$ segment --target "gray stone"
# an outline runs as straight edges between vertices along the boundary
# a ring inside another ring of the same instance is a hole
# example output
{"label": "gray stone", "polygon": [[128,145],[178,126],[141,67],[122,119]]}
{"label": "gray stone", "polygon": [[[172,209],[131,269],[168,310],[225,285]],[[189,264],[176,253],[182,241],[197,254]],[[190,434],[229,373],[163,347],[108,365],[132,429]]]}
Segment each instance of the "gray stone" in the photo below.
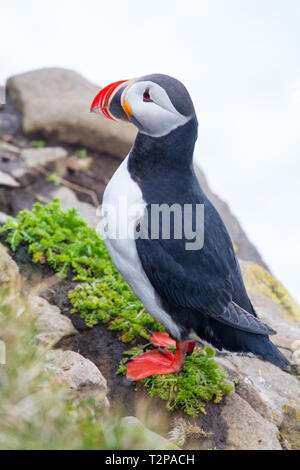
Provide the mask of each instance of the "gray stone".
{"label": "gray stone", "polygon": [[300,349],[300,339],[297,339],[292,342],[291,346],[290,346],[292,351],[296,351],[296,350]]}
{"label": "gray stone", "polygon": [[30,72],[15,76],[9,79],[7,83],[7,89],[10,97],[14,103],[23,112],[23,129],[26,134],[39,133],[47,138],[55,136],[56,141],[76,144],[123,158],[128,152],[137,133],[133,125],[120,122],[113,122],[90,112],[90,106],[94,97],[101,88],[89,82],[80,75],[72,71],[58,68],[49,68]]}
{"label": "gray stone", "polygon": [[299,349],[295,351],[292,356],[292,363],[297,365],[300,366],[300,349]]}
{"label": "gray stone", "polygon": [[20,185],[12,176],[4,172],[0,171],[0,186],[17,187],[21,186]]}
{"label": "gray stone", "polygon": [[39,175],[39,174],[36,169],[26,167],[23,161],[18,161],[18,165],[14,167],[9,170],[10,175],[16,179],[20,184],[21,186],[25,187],[32,183],[36,180]]}
{"label": "gray stone", "polygon": [[100,221],[100,217],[96,215],[97,208],[90,204],[85,202],[79,201],[75,193],[70,189],[66,187],[62,186],[53,189],[50,193],[51,198],[60,198],[62,208],[66,209],[77,208],[79,212],[83,219],[87,222],[90,227],[96,227]]}
{"label": "gray stone", "polygon": [[[285,448],[300,448],[300,427],[299,423],[300,407],[300,383],[296,377],[267,362],[255,357],[249,357],[234,355],[218,355],[217,362],[228,371],[231,377],[235,377],[238,381],[235,392],[245,401],[263,418],[276,425],[281,436]],[[270,338],[291,361],[296,363],[298,357],[297,353],[300,334],[299,308],[284,287],[269,273],[259,266],[246,262],[241,262],[242,271],[250,299],[259,317],[265,322],[274,328],[278,333]]]}
{"label": "gray stone", "polygon": [[292,408],[297,412],[300,407],[300,383],[296,377],[282,370],[270,363],[254,357],[236,356],[218,357],[215,359],[221,366],[228,370],[233,372],[239,380],[240,384],[237,388],[237,393],[240,393],[247,402],[264,417],[270,420],[280,427],[285,419],[285,407]]}
{"label": "gray stone", "polygon": [[72,156],[67,159],[67,167],[72,170],[76,172],[79,171],[88,171],[90,168],[93,162],[93,157],[79,158],[75,156]]}
{"label": "gray stone", "polygon": [[106,380],[94,363],[73,351],[51,350],[46,354],[49,361],[47,369],[53,372],[58,382],[66,385],[70,391],[70,395],[81,400],[92,398],[106,407],[109,406],[109,402],[106,396],[107,394],[107,384]]}
{"label": "gray stone", "polygon": [[20,148],[13,145],[12,144],[2,140],[0,142],[0,150],[5,151],[7,151],[11,153],[18,154],[20,153]]}
{"label": "gray stone", "polygon": [[222,409],[221,416],[227,424],[226,450],[281,450],[282,448],[278,439],[279,433],[276,425],[266,420],[249,405],[245,400],[235,393],[230,393],[225,400],[225,405]]}
{"label": "gray stone", "polygon": [[0,242],[0,284],[6,282],[16,282],[19,277],[19,270],[17,265],[10,255],[9,256],[8,251],[6,247],[4,247]]}
{"label": "gray stone", "polygon": [[70,319],[61,314],[60,310],[57,306],[49,304],[46,300],[37,296],[35,297],[29,297],[29,304],[30,308],[36,315],[36,327],[38,331],[36,338],[37,342],[50,348],[57,344],[62,338],[77,334],[77,330],[74,327]]}
{"label": "gray stone", "polygon": [[66,172],[66,164],[68,153],[66,150],[61,147],[48,147],[39,149],[33,148],[26,148],[21,151],[21,157],[25,162],[26,166],[29,168],[35,168],[39,166],[46,166],[50,164],[53,164],[53,169],[59,176],[63,177]]}

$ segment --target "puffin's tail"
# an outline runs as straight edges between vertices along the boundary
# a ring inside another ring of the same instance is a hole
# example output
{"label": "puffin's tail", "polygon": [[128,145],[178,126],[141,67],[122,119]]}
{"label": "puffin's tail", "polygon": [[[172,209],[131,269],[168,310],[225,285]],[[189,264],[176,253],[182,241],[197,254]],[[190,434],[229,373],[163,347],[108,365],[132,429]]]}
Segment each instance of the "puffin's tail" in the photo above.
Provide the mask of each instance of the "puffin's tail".
{"label": "puffin's tail", "polygon": [[263,337],[259,337],[259,341],[252,342],[251,346],[251,350],[255,355],[259,356],[273,364],[278,367],[287,372],[291,371],[292,366],[288,359],[284,356],[276,346],[271,342],[267,336]]}

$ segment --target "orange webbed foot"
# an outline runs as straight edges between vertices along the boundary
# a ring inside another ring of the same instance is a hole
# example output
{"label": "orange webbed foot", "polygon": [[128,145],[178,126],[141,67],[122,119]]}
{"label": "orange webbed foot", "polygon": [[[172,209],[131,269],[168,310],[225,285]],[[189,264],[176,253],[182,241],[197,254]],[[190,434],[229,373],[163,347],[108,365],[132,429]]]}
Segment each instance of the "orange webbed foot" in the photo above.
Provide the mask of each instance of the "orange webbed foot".
{"label": "orange webbed foot", "polygon": [[181,343],[176,343],[176,353],[174,354],[170,351],[166,349],[165,350],[157,349],[147,352],[128,362],[126,378],[129,380],[134,381],[140,380],[149,376],[167,374],[180,371],[184,362],[184,356],[187,346],[186,341]]}

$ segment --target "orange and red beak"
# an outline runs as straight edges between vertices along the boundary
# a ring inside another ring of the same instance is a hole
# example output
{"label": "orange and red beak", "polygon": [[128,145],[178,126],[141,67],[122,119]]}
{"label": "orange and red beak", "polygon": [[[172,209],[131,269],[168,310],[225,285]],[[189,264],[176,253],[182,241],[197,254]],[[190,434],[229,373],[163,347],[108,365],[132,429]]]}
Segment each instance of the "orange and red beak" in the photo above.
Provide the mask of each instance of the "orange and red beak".
{"label": "orange and red beak", "polygon": [[92,103],[90,110],[95,113],[112,120],[124,120],[129,121],[129,117],[132,113],[129,105],[126,101],[125,103],[123,97],[124,92],[128,85],[131,80],[122,80],[113,83],[105,87],[97,94]]}

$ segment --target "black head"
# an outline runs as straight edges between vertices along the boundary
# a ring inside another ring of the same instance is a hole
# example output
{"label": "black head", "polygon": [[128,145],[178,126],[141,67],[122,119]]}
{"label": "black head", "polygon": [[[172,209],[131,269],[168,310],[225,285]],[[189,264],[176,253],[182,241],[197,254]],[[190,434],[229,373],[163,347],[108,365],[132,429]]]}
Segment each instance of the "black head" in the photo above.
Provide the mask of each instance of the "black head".
{"label": "black head", "polygon": [[128,120],[138,127],[139,131],[144,134],[154,137],[160,137],[168,134],[179,127],[184,125],[192,119],[196,120],[195,110],[192,101],[188,92],[184,85],[176,79],[167,75],[159,74],[150,74],[139,78],[126,81],[116,82],[103,89],[97,96],[92,105],[92,110],[112,119],[117,119]]}

